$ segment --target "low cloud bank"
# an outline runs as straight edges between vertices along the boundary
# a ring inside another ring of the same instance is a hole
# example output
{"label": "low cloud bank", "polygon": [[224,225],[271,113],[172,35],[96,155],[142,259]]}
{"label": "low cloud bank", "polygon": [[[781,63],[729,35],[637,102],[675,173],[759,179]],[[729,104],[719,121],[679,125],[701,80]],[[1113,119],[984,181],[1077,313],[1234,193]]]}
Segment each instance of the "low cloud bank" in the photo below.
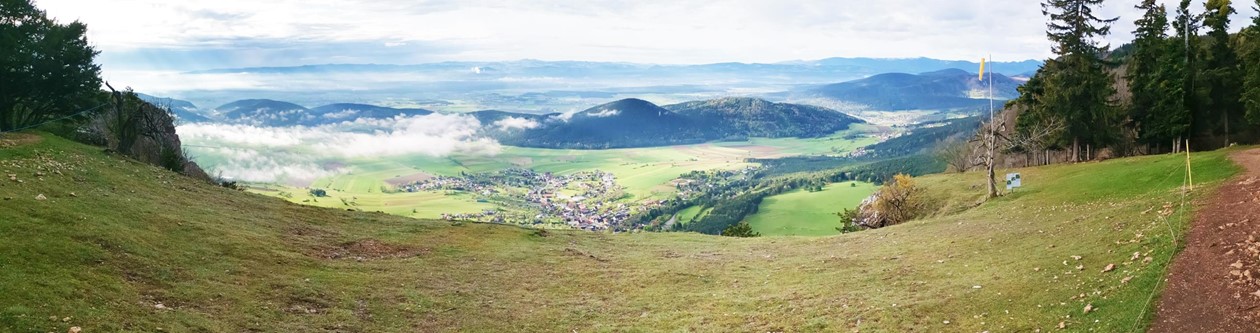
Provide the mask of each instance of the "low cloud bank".
{"label": "low cloud bank", "polygon": [[[177,131],[195,159],[213,174],[236,180],[255,182],[279,182],[304,186],[316,179],[347,171],[341,167],[346,159],[414,155],[441,157],[456,155],[495,155],[503,149],[496,140],[478,136],[482,125],[475,118],[464,115],[431,114],[431,115],[382,119],[363,119],[337,124],[312,127],[263,127],[247,125],[213,124],[189,124],[180,126]],[[526,124],[514,121],[493,126],[529,126]]]}

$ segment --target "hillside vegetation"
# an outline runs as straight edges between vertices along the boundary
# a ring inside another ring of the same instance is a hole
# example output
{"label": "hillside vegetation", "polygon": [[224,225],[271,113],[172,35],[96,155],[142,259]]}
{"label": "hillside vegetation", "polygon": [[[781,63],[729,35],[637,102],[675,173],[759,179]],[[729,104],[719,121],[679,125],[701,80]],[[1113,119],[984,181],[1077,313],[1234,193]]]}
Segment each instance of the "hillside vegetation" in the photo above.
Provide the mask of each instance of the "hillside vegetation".
{"label": "hillside vegetation", "polygon": [[712,100],[690,102],[662,107],[641,99],[625,99],[601,105],[570,115],[553,114],[544,116],[515,115],[498,112],[484,112],[475,114],[484,123],[513,117],[535,121],[534,127],[518,131],[493,131],[488,133],[504,143],[515,146],[545,148],[596,149],[663,146],[701,143],[718,140],[743,141],[751,137],[780,138],[788,137],[811,138],[827,136],[864,121],[830,109],[811,106],[771,102],[752,98],[724,98]]}
{"label": "hillside vegetation", "polygon": [[[985,331],[1046,331],[1061,324],[1072,330],[1139,331],[1149,319],[1148,299],[1175,248],[1168,233],[1184,230],[1179,204],[1183,157],[1168,155],[1021,170],[1026,188],[972,209],[983,193],[979,174],[920,177],[937,215],[931,218],[883,229],[823,238],[768,237],[741,239],[681,233],[609,234],[534,230],[494,225],[449,223],[302,206],[198,182],[55,137],[4,136],[0,170],[14,177],[0,182],[0,331],[63,332],[76,325],[88,332],[129,331],[676,331]],[[1195,180],[1203,185],[1190,198],[1196,198],[1238,170],[1221,151],[1194,155]]]}

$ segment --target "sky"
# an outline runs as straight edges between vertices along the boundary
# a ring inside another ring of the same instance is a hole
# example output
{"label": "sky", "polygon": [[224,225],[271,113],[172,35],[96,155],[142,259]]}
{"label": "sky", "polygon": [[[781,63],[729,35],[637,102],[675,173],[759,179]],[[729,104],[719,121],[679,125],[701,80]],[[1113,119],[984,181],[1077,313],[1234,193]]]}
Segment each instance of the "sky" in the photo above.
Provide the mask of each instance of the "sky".
{"label": "sky", "polygon": [[[1045,19],[1036,0],[795,0],[598,0],[594,1],[556,0],[509,1],[487,0],[341,0],[188,0],[36,0],[36,4],[61,21],[80,20],[89,26],[89,40],[103,52],[98,59],[106,71],[183,70],[338,63],[409,64],[448,61],[494,61],[528,59],[681,64],[728,62],[773,62],[844,57],[908,58],[919,57],[973,61],[989,53],[999,62],[1049,58],[1051,48],[1045,37]],[[1111,0],[1101,8],[1103,16],[1120,16],[1108,41],[1115,46],[1131,39],[1132,23],[1141,13],[1132,6],[1138,2]],[[1254,15],[1250,1],[1236,3],[1235,30],[1249,23]]]}

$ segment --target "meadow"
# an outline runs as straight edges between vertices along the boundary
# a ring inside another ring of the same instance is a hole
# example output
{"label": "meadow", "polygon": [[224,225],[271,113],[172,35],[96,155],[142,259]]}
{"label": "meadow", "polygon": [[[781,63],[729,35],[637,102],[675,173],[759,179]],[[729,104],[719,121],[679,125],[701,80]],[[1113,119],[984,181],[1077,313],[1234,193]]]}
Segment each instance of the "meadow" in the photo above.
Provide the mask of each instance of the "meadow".
{"label": "meadow", "polygon": [[840,234],[836,229],[841,224],[837,214],[845,209],[854,209],[878,188],[874,184],[859,182],[832,183],[824,187],[823,191],[811,192],[804,189],[765,198],[761,204],[756,214],[749,216],[746,220],[752,227],[754,231],[766,236],[823,236]]}
{"label": "meadow", "polygon": [[453,331],[486,332],[520,331],[643,332],[670,331],[803,331],[993,332],[1066,331],[1138,332],[1146,329],[1170,258],[1177,252],[1195,203],[1239,170],[1222,151],[1194,154],[1196,190],[1183,193],[1184,156],[1166,155],[1023,169],[1025,189],[984,203],[980,173],[923,176],[917,179],[937,212],[930,217],[889,228],[833,236],[733,238],[686,233],[602,233],[536,230],[500,225],[443,222],[300,205],[202,183],[52,136],[0,152],[0,169],[21,179],[0,183],[0,282],[0,332],[64,332],[74,325],[86,332],[133,331]]}

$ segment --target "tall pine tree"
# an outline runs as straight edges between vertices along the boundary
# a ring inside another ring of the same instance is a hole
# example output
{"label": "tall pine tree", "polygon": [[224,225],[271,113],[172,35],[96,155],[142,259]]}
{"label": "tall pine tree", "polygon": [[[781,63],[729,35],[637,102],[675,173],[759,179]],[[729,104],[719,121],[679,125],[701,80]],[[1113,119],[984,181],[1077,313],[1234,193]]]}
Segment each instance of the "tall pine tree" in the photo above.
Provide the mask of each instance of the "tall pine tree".
{"label": "tall pine tree", "polygon": [[[1195,115],[1193,130],[1203,139],[1214,138],[1223,140],[1218,142],[1229,143],[1231,135],[1237,128],[1243,112],[1241,104],[1242,90],[1242,78],[1240,74],[1237,58],[1229,33],[1230,15],[1235,13],[1230,0],[1208,0],[1205,4],[1205,11],[1203,21],[1204,27],[1209,29],[1205,47],[1201,50],[1202,66],[1197,94],[1202,106]],[[1209,147],[1216,144],[1209,141]]]}
{"label": "tall pine tree", "polygon": [[1145,0],[1135,8],[1143,10],[1144,15],[1134,23],[1137,28],[1134,32],[1133,52],[1129,58],[1127,77],[1132,95],[1130,113],[1141,142],[1155,147],[1158,152],[1164,144],[1170,144],[1169,148],[1175,147],[1189,126],[1189,115],[1185,106],[1183,92],[1183,55],[1177,52],[1178,47],[1174,43],[1180,44],[1183,40],[1169,40],[1167,33],[1168,26],[1167,9],[1155,0]]}
{"label": "tall pine tree", "polygon": [[1106,145],[1114,143],[1118,137],[1121,118],[1111,100],[1115,91],[1112,78],[1101,57],[1109,48],[1097,41],[1110,33],[1110,26],[1117,18],[1104,19],[1095,15],[1094,10],[1102,4],[1104,0],[1047,0],[1042,3],[1043,14],[1049,17],[1047,38],[1054,43],[1052,50],[1058,57],[1047,62],[1042,70],[1043,94],[1037,98],[1035,109],[1045,117],[1055,117],[1061,119],[1066,127],[1061,138],[1073,147],[1073,160],[1081,160],[1082,146]]}
{"label": "tall pine tree", "polygon": [[[1187,118],[1181,125],[1185,126],[1184,135],[1191,135],[1194,116],[1201,112],[1202,106],[1197,90],[1200,83],[1199,74],[1200,62],[1197,51],[1200,47],[1201,41],[1198,34],[1201,26],[1202,17],[1191,12],[1191,0],[1182,0],[1178,6],[1176,18],[1172,24],[1175,32],[1171,46],[1173,55],[1181,57],[1181,61],[1171,64],[1170,69],[1174,70],[1181,79],[1182,84],[1181,103]],[[1182,141],[1178,140],[1175,146],[1180,145]]]}
{"label": "tall pine tree", "polygon": [[[1260,15],[1253,18],[1252,25],[1241,32],[1239,42],[1239,53],[1244,71],[1242,102],[1245,110],[1245,118],[1250,125],[1260,125]],[[1256,0],[1257,6],[1252,9],[1260,11],[1260,0]]]}

